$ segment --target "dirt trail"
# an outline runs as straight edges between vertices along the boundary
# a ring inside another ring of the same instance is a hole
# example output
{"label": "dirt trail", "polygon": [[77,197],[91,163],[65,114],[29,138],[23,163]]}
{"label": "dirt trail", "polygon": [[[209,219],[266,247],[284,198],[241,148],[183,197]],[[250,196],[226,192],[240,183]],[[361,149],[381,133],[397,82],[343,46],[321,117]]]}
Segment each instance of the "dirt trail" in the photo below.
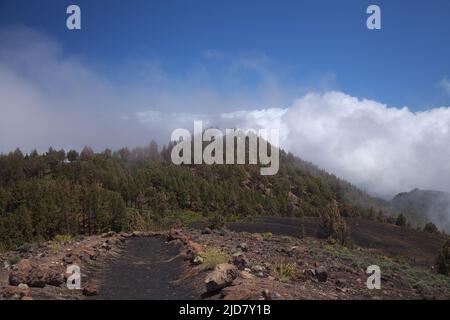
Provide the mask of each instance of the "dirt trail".
{"label": "dirt trail", "polygon": [[141,300],[196,299],[200,298],[195,287],[198,287],[193,279],[189,281],[177,281],[180,276],[184,271],[185,263],[179,254],[181,250],[181,244],[166,243],[165,238],[158,236],[156,237],[140,237],[130,238],[120,257],[118,257],[112,260],[102,276],[102,283],[100,286],[100,294],[92,299],[137,299]]}

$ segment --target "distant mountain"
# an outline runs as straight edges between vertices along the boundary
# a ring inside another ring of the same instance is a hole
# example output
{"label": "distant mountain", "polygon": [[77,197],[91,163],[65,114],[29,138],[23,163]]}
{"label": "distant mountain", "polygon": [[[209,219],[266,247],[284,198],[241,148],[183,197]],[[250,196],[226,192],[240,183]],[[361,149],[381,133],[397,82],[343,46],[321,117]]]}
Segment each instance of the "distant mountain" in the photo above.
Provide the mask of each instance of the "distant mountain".
{"label": "distant mountain", "polygon": [[450,193],[439,191],[414,189],[413,191],[398,194],[392,199],[391,204],[394,210],[401,211],[407,215],[413,223],[421,225],[428,221],[435,223],[440,229],[450,230]]}

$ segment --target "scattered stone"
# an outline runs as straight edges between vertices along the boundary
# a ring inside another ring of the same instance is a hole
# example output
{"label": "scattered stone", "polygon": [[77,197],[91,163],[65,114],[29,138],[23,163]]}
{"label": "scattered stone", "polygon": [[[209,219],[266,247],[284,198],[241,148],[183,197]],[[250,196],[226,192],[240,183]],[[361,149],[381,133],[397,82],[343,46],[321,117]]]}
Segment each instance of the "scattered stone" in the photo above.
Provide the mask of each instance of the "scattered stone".
{"label": "scattered stone", "polygon": [[328,275],[327,270],[323,267],[319,267],[314,270],[314,272],[315,276],[319,282],[326,282],[328,277]]}
{"label": "scattered stone", "polygon": [[263,237],[259,234],[254,234],[253,237],[256,241],[263,241]]}
{"label": "scattered stone", "polygon": [[83,295],[88,296],[95,296],[99,294],[98,288],[94,285],[90,284],[83,288]]}
{"label": "scattered stone", "polygon": [[131,235],[133,237],[137,237],[141,235],[143,233],[139,231],[133,231]]}
{"label": "scattered stone", "polygon": [[107,238],[112,237],[117,234],[115,233],[117,232],[111,231],[108,232],[101,235],[102,238]]}
{"label": "scattered stone", "polygon": [[101,246],[101,248],[106,250],[107,251],[108,251],[112,249],[111,245],[107,244],[109,243],[104,242]]}
{"label": "scattered stone", "polygon": [[244,279],[253,279],[254,277],[250,272],[243,270],[245,271],[241,271],[240,273],[240,277]]}
{"label": "scattered stone", "polygon": [[207,227],[202,230],[202,234],[211,234],[212,232],[212,230],[208,227]]}
{"label": "scattered stone", "polygon": [[189,248],[185,250],[182,255],[183,256],[185,261],[189,261],[193,262],[197,255],[196,251],[195,253],[191,248]]}
{"label": "scattered stone", "polygon": [[51,268],[50,271],[48,275],[47,284],[53,286],[58,287],[62,284],[65,283],[65,273],[63,269],[64,268]]}
{"label": "scattered stone", "polygon": [[338,288],[342,288],[345,287],[346,283],[346,280],[342,279],[337,279],[335,280],[335,284]]}
{"label": "scattered stone", "polygon": [[187,246],[193,251],[197,254],[204,251],[204,249],[203,245],[197,243],[192,241],[188,240]]}
{"label": "scattered stone", "polygon": [[15,265],[9,275],[9,284],[13,286],[17,286],[21,283],[26,283],[28,279],[28,277],[32,269],[32,265],[30,260],[26,259],[22,259],[17,265]]}
{"label": "scattered stone", "polygon": [[248,247],[246,243],[244,241],[243,243],[241,243],[237,246],[239,250],[240,248],[243,252],[247,252],[248,251]]}
{"label": "scattered stone", "polygon": [[182,237],[182,231],[183,230],[179,229],[172,228],[169,232],[167,236],[167,241],[171,241],[179,239]]}
{"label": "scattered stone", "polygon": [[331,245],[335,245],[337,243],[336,239],[332,238],[333,237],[328,237],[327,239],[327,243]]}
{"label": "scattered stone", "polygon": [[281,295],[279,293],[275,292],[271,292],[270,290],[266,289],[265,288],[262,292],[262,297],[266,300],[277,300],[281,298]]}
{"label": "scattered stone", "polygon": [[262,292],[262,295],[265,299],[270,300],[270,291],[268,289],[264,289]]}
{"label": "scattered stone", "polygon": [[200,256],[196,256],[193,261],[193,264],[198,265],[202,264],[204,261],[204,259]]}
{"label": "scattered stone", "polygon": [[294,250],[291,248],[287,248],[283,247],[281,250],[281,253],[286,255],[290,257],[292,257],[294,254]]}
{"label": "scattered stone", "polygon": [[22,299],[25,297],[29,296],[30,292],[30,291],[29,287],[25,284],[18,284],[20,285],[16,287],[14,286],[9,286],[1,288],[0,289],[0,300],[4,298],[13,299]]}
{"label": "scattered stone", "polygon": [[27,283],[29,287],[44,288],[47,283],[49,278],[49,274],[44,270],[37,267],[33,267],[26,282],[26,285]]}
{"label": "scattered stone", "polygon": [[68,265],[74,264],[78,262],[78,258],[72,253],[69,253],[65,255],[62,260],[63,260],[64,263]]}
{"label": "scattered stone", "polygon": [[244,254],[240,253],[242,254],[237,254],[233,255],[233,264],[238,267],[239,270],[243,270],[249,266],[249,261]]}
{"label": "scattered stone", "polygon": [[238,272],[235,266],[227,263],[223,263],[216,266],[216,267],[207,277],[205,281],[206,292],[213,292],[218,291],[226,287],[231,285],[234,279],[238,276]]}
{"label": "scattered stone", "polygon": [[265,268],[263,266],[259,265],[255,265],[251,267],[251,269],[253,272],[257,272],[256,273],[265,271]]}
{"label": "scattered stone", "polygon": [[217,234],[220,236],[225,236],[226,234],[226,230],[225,229],[221,229],[217,231]]}
{"label": "scattered stone", "polygon": [[19,296],[22,298],[30,295],[30,290],[28,285],[26,284],[20,283],[17,288],[19,293]]}
{"label": "scattered stone", "polygon": [[97,258],[97,253],[96,253],[93,251],[88,249],[85,249],[81,250],[78,256],[81,260],[87,262],[91,260],[96,260]]}

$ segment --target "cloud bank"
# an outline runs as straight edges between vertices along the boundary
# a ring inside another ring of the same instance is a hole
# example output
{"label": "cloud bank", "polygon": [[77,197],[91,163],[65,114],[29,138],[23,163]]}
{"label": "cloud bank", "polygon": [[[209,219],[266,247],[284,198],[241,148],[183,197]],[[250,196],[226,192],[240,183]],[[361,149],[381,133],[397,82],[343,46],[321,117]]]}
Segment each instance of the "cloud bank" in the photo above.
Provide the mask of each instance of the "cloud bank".
{"label": "cloud bank", "polygon": [[[240,60],[232,66],[226,82],[229,87],[239,86],[239,70],[246,69],[257,73],[260,84],[243,93],[234,91],[230,93],[221,92],[210,83],[207,73],[195,73],[183,78],[169,75],[158,64],[153,62],[136,67],[136,74],[144,74],[145,81],[130,81],[126,84],[118,84],[90,68],[82,59],[65,55],[62,49],[54,40],[27,28],[0,30],[0,137],[0,152],[7,152],[19,147],[28,152],[35,148],[43,152],[50,146],[68,149],[89,145],[97,149],[145,145],[151,138],[161,143],[167,142],[173,129],[182,127],[191,129],[195,120],[203,120],[205,125],[223,128],[279,128],[282,147],[353,183],[374,194],[389,195],[417,188],[450,191],[450,107],[435,108],[422,112],[413,112],[406,107],[401,108],[389,107],[379,102],[357,98],[339,91],[310,92],[297,97],[288,90],[284,90],[279,80],[267,67],[263,60]],[[206,58],[215,60],[224,58],[219,52],[210,51]]]}

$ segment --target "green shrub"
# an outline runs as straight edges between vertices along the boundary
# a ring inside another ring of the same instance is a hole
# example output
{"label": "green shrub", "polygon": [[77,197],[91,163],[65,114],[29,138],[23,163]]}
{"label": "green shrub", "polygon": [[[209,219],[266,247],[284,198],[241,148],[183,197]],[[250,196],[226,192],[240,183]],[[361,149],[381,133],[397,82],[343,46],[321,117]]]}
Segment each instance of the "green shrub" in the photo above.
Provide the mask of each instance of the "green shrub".
{"label": "green shrub", "polygon": [[345,221],[343,217],[341,216],[337,201],[333,200],[331,204],[328,206],[327,210],[323,210],[320,214],[320,226],[321,228],[319,232],[320,237],[328,238],[330,242],[337,242],[340,244],[345,245],[347,241],[349,234],[349,230]]}
{"label": "green shrub", "polygon": [[14,256],[12,256],[8,258],[8,262],[12,265],[14,265],[18,263],[19,261],[20,263],[21,257],[16,255]]}
{"label": "green shrub", "polygon": [[287,282],[292,279],[295,275],[296,272],[295,265],[291,263],[280,263],[276,265],[275,270],[274,270],[277,275],[278,279],[282,282]]}
{"label": "green shrub", "polygon": [[446,275],[450,275],[450,239],[449,237],[444,245],[438,255],[436,259],[437,271],[438,273]]}
{"label": "green shrub", "polygon": [[54,237],[54,240],[60,243],[61,243],[65,244],[70,242],[74,239],[73,238],[71,235],[67,234],[59,234]]}
{"label": "green shrub", "polygon": [[274,235],[270,232],[263,232],[265,233],[261,233],[261,237],[265,240],[270,240],[273,236]]}
{"label": "green shrub", "polygon": [[439,231],[437,227],[434,223],[430,222],[428,223],[424,226],[423,231],[430,233],[439,233]]}
{"label": "green shrub", "polygon": [[288,244],[292,243],[293,242],[293,238],[289,236],[283,236],[280,238],[281,242]]}
{"label": "green shrub", "polygon": [[298,237],[301,239],[303,239],[305,236],[305,230],[303,224],[300,226],[299,233]]}
{"label": "green shrub", "polygon": [[213,230],[222,229],[226,226],[226,222],[224,218],[221,214],[216,214],[210,219],[209,223],[209,227]]}
{"label": "green shrub", "polygon": [[406,226],[406,218],[402,213],[400,214],[399,214],[396,220],[396,223],[394,223],[398,226],[401,226],[402,227]]}
{"label": "green shrub", "polygon": [[23,244],[17,247],[17,251],[18,251],[22,253],[24,253],[28,252],[34,248],[36,248],[36,244],[26,243]]}
{"label": "green shrub", "polygon": [[198,255],[203,259],[203,263],[202,264],[208,269],[213,269],[219,264],[223,263],[227,263],[229,260],[229,255],[215,248],[209,248],[203,252],[202,252]]}

